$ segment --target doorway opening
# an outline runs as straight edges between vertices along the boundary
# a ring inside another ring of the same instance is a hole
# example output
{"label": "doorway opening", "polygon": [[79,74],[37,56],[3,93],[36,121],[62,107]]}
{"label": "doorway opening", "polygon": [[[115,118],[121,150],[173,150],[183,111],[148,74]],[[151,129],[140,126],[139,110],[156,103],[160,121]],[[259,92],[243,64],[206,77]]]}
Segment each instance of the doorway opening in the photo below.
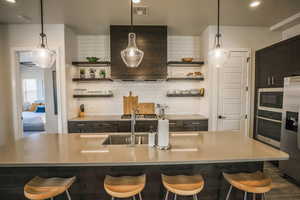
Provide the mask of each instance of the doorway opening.
{"label": "doorway opening", "polygon": [[58,104],[57,91],[56,68],[56,62],[50,69],[43,69],[33,63],[32,51],[28,50],[24,51],[16,51],[16,58],[17,60],[16,65],[16,80],[17,104],[19,105],[17,111],[17,116],[20,116],[19,130],[18,131],[20,136],[30,136],[38,134],[53,133],[58,133]]}

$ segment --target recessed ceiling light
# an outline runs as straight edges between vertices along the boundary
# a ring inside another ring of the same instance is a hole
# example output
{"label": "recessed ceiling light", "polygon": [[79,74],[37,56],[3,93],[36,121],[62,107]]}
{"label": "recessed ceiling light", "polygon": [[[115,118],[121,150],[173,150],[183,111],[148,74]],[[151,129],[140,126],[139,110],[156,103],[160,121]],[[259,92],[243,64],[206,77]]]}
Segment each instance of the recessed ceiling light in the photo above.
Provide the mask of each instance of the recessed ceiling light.
{"label": "recessed ceiling light", "polygon": [[136,4],[141,2],[141,0],[132,0],[133,3],[137,3]]}
{"label": "recessed ceiling light", "polygon": [[15,4],[16,2],[16,0],[4,0],[8,3],[10,3]]}
{"label": "recessed ceiling light", "polygon": [[255,8],[253,7],[258,7],[261,3],[261,1],[259,0],[253,0],[252,2],[251,0],[250,7]]}

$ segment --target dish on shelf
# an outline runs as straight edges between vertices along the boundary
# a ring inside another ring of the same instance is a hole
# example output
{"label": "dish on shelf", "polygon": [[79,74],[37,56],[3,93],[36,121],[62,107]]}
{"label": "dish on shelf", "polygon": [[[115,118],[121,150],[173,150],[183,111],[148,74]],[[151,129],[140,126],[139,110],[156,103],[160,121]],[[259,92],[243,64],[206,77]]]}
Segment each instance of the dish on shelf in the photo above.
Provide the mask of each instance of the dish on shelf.
{"label": "dish on shelf", "polygon": [[204,96],[205,90],[204,88],[200,88],[202,89],[198,89],[182,90],[169,90],[167,91],[167,95],[184,95],[182,96],[187,95],[195,95]]}
{"label": "dish on shelf", "polygon": [[184,58],[182,58],[182,61],[185,62],[191,62],[195,59],[194,58],[188,57]]}

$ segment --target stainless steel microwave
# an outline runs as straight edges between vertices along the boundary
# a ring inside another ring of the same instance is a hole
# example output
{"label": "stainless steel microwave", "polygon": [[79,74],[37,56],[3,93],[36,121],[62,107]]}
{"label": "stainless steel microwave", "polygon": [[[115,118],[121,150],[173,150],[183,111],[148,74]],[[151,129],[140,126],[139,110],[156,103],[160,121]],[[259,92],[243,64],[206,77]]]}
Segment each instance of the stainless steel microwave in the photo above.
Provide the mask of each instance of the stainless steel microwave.
{"label": "stainless steel microwave", "polygon": [[283,104],[283,88],[260,88],[258,91],[258,109],[261,110],[277,112],[282,112]]}

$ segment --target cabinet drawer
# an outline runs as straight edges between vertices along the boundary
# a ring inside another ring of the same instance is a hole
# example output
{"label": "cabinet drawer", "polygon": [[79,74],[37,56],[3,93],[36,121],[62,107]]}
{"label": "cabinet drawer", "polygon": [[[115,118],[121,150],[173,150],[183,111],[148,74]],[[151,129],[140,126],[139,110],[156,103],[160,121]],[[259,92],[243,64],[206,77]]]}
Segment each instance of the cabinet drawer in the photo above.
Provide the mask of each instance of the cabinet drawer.
{"label": "cabinet drawer", "polygon": [[129,121],[119,121],[118,124],[118,132],[130,132],[131,130],[131,122]]}
{"label": "cabinet drawer", "polygon": [[208,131],[208,120],[174,120],[175,121],[170,121],[170,123],[169,127],[171,132],[189,131]]}
{"label": "cabinet drawer", "polygon": [[118,125],[116,122],[90,121],[87,121],[83,122],[69,122],[69,133],[96,133],[113,132],[117,132],[118,130]]}
{"label": "cabinet drawer", "polygon": [[135,131],[138,132],[144,132],[157,131],[158,121],[137,121],[135,128]]}

